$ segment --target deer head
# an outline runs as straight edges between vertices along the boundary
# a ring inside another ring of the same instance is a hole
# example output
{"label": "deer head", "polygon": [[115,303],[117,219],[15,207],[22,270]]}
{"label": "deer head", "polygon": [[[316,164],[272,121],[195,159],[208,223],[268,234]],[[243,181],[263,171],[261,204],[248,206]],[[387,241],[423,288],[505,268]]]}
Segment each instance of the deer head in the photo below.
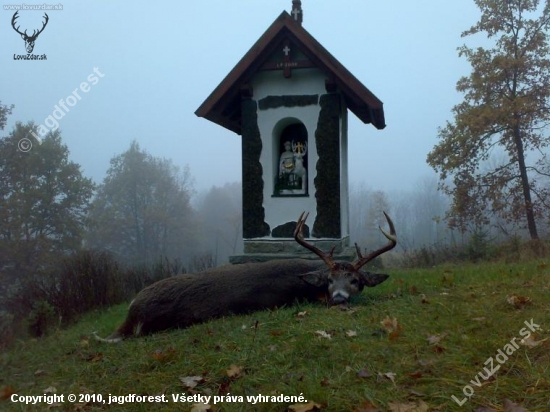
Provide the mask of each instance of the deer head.
{"label": "deer head", "polygon": [[320,272],[313,272],[303,275],[304,280],[317,286],[327,285],[331,303],[336,304],[346,303],[349,297],[354,294],[361,292],[365,286],[369,287],[373,287],[386,280],[389,275],[372,273],[360,270],[364,265],[378,256],[394,248],[397,242],[397,239],[393,223],[389,216],[384,212],[387,221],[390,229],[389,233],[380,228],[381,231],[390,242],[383,247],[363,257],[357,244],[355,244],[358,257],[353,263],[341,262],[335,262],[333,258],[334,247],[329,253],[325,253],[315,246],[306,242],[303,236],[303,227],[309,214],[302,213],[299,218],[294,233],[294,238],[299,244],[316,254],[325,262],[328,267],[328,271]]}
{"label": "deer head", "polygon": [[19,16],[18,15],[18,11],[16,11],[12,18],[12,26],[15,31],[20,34],[25,42],[25,46],[28,54],[33,52],[34,46],[36,40],[39,34],[43,31],[47,24],[49,20],[48,16],[45,12],[45,21],[42,28],[39,31],[33,30],[33,34],[30,36],[27,35],[27,30],[23,34],[19,29],[20,25],[16,28],[15,26],[16,20]]}

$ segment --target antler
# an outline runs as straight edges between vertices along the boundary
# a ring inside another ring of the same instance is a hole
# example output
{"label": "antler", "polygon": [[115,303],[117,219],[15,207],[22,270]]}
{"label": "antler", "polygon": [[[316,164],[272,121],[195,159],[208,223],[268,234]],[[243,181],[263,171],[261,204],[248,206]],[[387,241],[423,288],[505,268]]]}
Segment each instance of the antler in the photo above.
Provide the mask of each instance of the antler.
{"label": "antler", "polygon": [[316,254],[332,269],[335,265],[332,255],[334,251],[334,247],[328,255],[315,246],[306,242],[303,237],[303,227],[307,218],[309,213],[302,212],[302,213],[298,219],[296,227],[294,233],[294,237],[297,242],[304,247]]}
{"label": "antler", "polygon": [[359,270],[364,265],[378,256],[394,248],[397,243],[397,239],[395,230],[393,222],[387,214],[383,212],[389,225],[390,229],[390,234],[380,227],[381,231],[384,235],[390,242],[385,246],[363,257],[357,244],[355,244],[356,249],[358,257],[357,261],[352,264],[355,270]]}
{"label": "antler", "polygon": [[27,30],[23,33],[19,31],[19,26],[16,28],[15,26],[16,20],[19,16],[18,15],[18,11],[16,11],[12,18],[12,26],[16,32],[28,39],[31,40],[36,38],[43,31],[47,24],[49,20],[49,16],[45,12],[45,22],[43,23],[43,27],[37,32],[33,29],[33,34],[30,36],[27,35]]}
{"label": "antler", "polygon": [[47,14],[45,12],[45,22],[43,23],[43,27],[35,34],[33,30],[33,36],[32,34],[31,38],[35,38],[43,31],[47,24],[49,20],[49,18]]}
{"label": "antler", "polygon": [[12,21],[11,21],[13,29],[18,33],[23,36],[26,36],[26,30],[24,34],[18,30],[20,26],[19,26],[16,28],[15,26],[16,20],[19,16],[18,15],[18,11],[16,11],[12,18]]}

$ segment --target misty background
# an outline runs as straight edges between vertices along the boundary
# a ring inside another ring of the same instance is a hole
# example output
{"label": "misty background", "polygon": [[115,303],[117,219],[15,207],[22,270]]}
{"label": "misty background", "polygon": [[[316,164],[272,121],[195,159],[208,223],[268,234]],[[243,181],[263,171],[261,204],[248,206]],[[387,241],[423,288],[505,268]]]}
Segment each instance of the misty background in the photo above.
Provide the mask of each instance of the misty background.
{"label": "misty background", "polygon": [[[284,9],[290,11],[291,1],[205,0],[198,2],[117,3],[105,1],[64,1],[61,10],[48,10],[49,23],[37,39],[33,54],[47,54],[47,60],[14,60],[14,55],[26,54],[23,41],[10,25],[15,11],[5,1],[0,12],[0,98],[3,104],[15,105],[2,135],[10,133],[17,122],[30,122],[59,131],[70,152],[70,160],[80,165],[83,175],[97,184],[103,183],[112,159],[129,150],[133,142],[153,157],[167,160],[186,173],[191,205],[195,212],[197,241],[192,242],[193,254],[212,253],[217,264],[224,262],[229,254],[240,253],[241,173],[240,136],[193,114],[197,108]],[[352,241],[369,248],[383,241],[377,227],[382,221],[381,209],[389,211],[399,229],[399,250],[409,250],[437,242],[461,242],[465,236],[449,231],[442,220],[449,201],[437,191],[437,176],[426,163],[426,155],[437,142],[437,129],[451,118],[451,108],[462,99],[455,89],[456,80],[470,72],[469,64],[458,56],[456,48],[464,43],[459,34],[477,22],[480,14],[473,1],[443,2],[436,0],[378,2],[351,0],[342,2],[302,0],[305,28],[383,102],[387,127],[381,131],[360,122],[353,114],[349,119],[349,162]],[[78,92],[81,97],[58,122],[58,127],[45,119],[84,82],[90,83],[89,92]],[[29,31],[42,27],[44,11],[22,10],[16,23]],[[485,42],[484,37],[474,36],[467,41]],[[95,73],[97,81],[91,84],[88,77]]]}

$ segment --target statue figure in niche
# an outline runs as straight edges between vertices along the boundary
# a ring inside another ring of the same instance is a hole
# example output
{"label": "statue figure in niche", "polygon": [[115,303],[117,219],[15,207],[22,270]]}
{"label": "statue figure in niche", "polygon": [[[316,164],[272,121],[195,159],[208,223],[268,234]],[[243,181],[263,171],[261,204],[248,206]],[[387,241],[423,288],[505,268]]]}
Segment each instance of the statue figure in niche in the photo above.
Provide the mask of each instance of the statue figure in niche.
{"label": "statue figure in niche", "polygon": [[307,142],[297,142],[293,140],[292,143],[287,140],[284,144],[285,151],[281,154],[279,162],[279,175],[276,183],[275,194],[307,194],[307,170],[304,164],[304,158],[307,153]]}

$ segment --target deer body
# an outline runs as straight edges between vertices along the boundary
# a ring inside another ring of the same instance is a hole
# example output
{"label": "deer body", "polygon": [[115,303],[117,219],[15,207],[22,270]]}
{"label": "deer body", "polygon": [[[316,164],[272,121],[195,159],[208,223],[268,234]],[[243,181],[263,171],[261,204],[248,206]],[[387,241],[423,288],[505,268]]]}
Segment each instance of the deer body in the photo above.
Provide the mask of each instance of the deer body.
{"label": "deer body", "polygon": [[240,314],[292,304],[297,300],[312,301],[325,292],[323,288],[308,283],[299,275],[324,268],[321,262],[296,259],[223,266],[192,275],[179,275],[159,281],[143,289],[136,297],[129,307],[127,318],[114,334],[107,338],[107,341],[116,341],[126,337],[143,335],[171,328],[182,328],[232,314]]}
{"label": "deer body", "polygon": [[306,221],[301,214],[294,235],[297,242],[320,256],[324,262],[301,259],[273,260],[269,262],[228,265],[208,270],[194,275],[190,274],[179,275],[159,281],[143,289],[130,304],[127,317],[121,326],[108,338],[103,339],[93,333],[97,340],[113,343],[128,337],[144,335],[172,328],[182,328],[232,314],[241,314],[293,304],[297,301],[315,301],[324,295],[333,303],[345,303],[351,295],[361,292],[364,286],[373,287],[387,279],[388,275],[359,271],[360,267],[377,256],[395,246],[395,234],[393,225],[388,217],[391,233],[382,232],[390,239],[390,244],[364,257],[357,247],[358,259],[355,264],[335,262],[332,257],[332,253],[326,254],[304,240],[302,236],[302,228]]}

